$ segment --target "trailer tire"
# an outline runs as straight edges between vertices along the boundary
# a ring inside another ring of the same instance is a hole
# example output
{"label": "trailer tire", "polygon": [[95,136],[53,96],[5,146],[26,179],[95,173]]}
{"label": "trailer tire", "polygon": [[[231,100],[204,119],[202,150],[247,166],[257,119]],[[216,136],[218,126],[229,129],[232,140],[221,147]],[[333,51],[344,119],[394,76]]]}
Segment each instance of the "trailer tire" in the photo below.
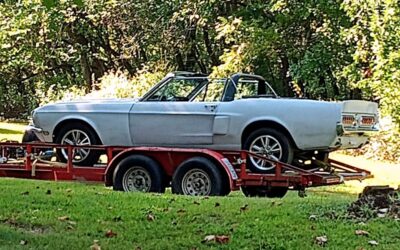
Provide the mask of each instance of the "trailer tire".
{"label": "trailer tire", "polygon": [[246,197],[258,197],[277,198],[283,198],[286,194],[289,188],[285,187],[262,187],[250,186],[246,187],[242,186],[241,189],[243,193]]}
{"label": "trailer tire", "polygon": [[198,196],[216,196],[223,195],[227,194],[227,190],[225,190],[222,176],[220,171],[214,163],[208,159],[204,157],[194,157],[182,162],[175,172],[172,179],[172,192],[176,194]]}
{"label": "trailer tire", "polygon": [[120,161],[114,171],[113,178],[113,190],[124,191],[129,192],[129,191],[152,192],[161,193],[165,192],[164,178],[164,174],[161,168],[157,162],[151,158],[143,155],[131,155]]}

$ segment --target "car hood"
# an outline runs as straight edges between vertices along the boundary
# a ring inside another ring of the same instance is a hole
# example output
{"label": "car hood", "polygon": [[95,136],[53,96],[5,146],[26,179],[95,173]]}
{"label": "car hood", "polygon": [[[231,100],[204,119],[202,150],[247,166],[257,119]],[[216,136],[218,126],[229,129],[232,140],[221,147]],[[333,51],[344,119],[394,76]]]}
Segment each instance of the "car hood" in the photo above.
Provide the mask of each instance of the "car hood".
{"label": "car hood", "polygon": [[92,99],[86,98],[88,99],[78,99],[67,101],[60,101],[55,103],[49,104],[47,105],[59,105],[78,104],[86,104],[90,103],[97,104],[103,104],[122,103],[131,102],[129,103],[136,102],[140,99],[138,98],[110,98],[96,99]]}
{"label": "car hood", "polygon": [[136,98],[113,98],[111,99],[81,99],[69,101],[62,101],[50,104],[47,104],[36,109],[35,108],[35,112],[108,112],[116,112],[114,113],[123,112],[128,112],[134,103],[135,103],[140,99]]}

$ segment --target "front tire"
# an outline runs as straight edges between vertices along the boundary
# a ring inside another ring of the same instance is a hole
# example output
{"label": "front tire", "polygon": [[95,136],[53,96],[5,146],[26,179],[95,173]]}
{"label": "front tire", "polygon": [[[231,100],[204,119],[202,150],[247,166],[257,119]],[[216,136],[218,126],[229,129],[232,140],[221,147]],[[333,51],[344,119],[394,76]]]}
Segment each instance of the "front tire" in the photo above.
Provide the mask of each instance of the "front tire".
{"label": "front tire", "polygon": [[[93,129],[86,125],[81,123],[69,123],[62,127],[60,131],[57,133],[55,142],[58,144],[65,144],[85,146],[96,145],[102,144],[101,143]],[[77,149],[74,151],[73,162],[74,164],[82,166],[91,166],[97,163],[101,154],[100,150],[92,150],[83,148],[81,149]],[[57,149],[56,152],[58,159],[63,162],[67,162],[68,157],[68,153],[67,149]]]}
{"label": "front tire", "polygon": [[[268,157],[274,160],[279,161],[286,163],[291,163],[293,159],[293,148],[289,140],[286,135],[275,129],[271,128],[262,128],[256,130],[249,135],[245,141],[243,145],[243,149],[247,150],[253,153]],[[248,161],[247,165],[249,169],[253,172],[258,173],[274,173],[275,165],[271,164],[266,161],[261,160],[254,157],[248,157]]]}

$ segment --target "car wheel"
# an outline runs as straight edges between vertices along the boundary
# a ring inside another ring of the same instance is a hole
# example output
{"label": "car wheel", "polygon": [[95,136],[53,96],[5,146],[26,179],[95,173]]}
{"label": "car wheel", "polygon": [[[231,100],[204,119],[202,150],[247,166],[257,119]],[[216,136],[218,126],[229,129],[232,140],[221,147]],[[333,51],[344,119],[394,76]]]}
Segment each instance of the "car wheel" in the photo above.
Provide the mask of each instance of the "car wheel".
{"label": "car wheel", "polygon": [[143,192],[154,192],[163,193],[165,190],[164,179],[165,181],[164,175],[158,163],[152,159],[146,156],[140,155],[132,155],[122,160],[117,166],[114,172],[113,181],[113,189],[116,190],[130,192],[134,191]]}
{"label": "car wheel", "polygon": [[[263,128],[256,130],[249,135],[243,145],[243,149],[247,150],[253,153],[268,157],[274,160],[279,161],[286,163],[291,163],[293,159],[293,149],[289,140],[286,135],[275,129],[269,128]],[[253,172],[260,173],[270,173],[274,172],[275,165],[254,157],[249,157],[247,165],[249,169]]]}
{"label": "car wheel", "polygon": [[[80,145],[80,146],[99,145],[100,141],[95,133],[91,128],[84,124],[78,123],[70,123],[61,128],[61,129],[56,136],[55,142],[59,144]],[[92,150],[83,148],[81,149],[77,149],[74,151],[73,162],[74,164],[84,166],[91,166],[98,162],[101,152],[98,150]],[[67,162],[68,156],[68,149],[57,149],[56,153],[59,160],[63,162]]]}
{"label": "car wheel", "polygon": [[250,186],[246,187],[242,186],[241,189],[243,193],[246,197],[259,197],[278,198],[283,198],[286,194],[289,188],[285,187],[258,187]]}
{"label": "car wheel", "polygon": [[206,158],[202,157],[193,157],[183,162],[178,168],[175,172],[172,181],[172,193],[179,194],[195,196],[210,196],[223,195],[227,192],[224,188],[223,184],[223,179],[220,172],[215,164]]}

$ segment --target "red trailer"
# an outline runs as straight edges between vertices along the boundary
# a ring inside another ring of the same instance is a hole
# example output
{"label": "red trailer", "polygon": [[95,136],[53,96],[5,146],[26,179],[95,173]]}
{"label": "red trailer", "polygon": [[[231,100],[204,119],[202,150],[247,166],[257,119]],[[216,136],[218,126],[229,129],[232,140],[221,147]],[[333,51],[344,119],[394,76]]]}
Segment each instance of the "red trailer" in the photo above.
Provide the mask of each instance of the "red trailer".
{"label": "red trailer", "polygon": [[[173,193],[189,195],[226,195],[233,190],[237,190],[241,188],[245,195],[250,196],[283,197],[288,189],[299,190],[299,194],[303,194],[305,188],[343,183],[345,180],[360,179],[371,177],[371,172],[330,159],[325,163],[314,161],[309,164],[307,170],[244,151],[216,151],[207,149],[183,148],[108,146],[78,146],[41,143],[30,143],[2,142],[0,146],[0,177],[7,177],[49,180],[72,180],[102,182],[107,186],[111,186],[116,190],[127,191],[164,192],[167,187],[171,187]],[[103,156],[100,163],[93,166],[78,166],[73,163],[79,149],[100,151]],[[249,157],[261,159],[275,166],[274,171],[269,173],[251,173],[246,166],[246,162]],[[57,161],[51,154],[58,150],[64,150],[68,155],[68,162]]]}

